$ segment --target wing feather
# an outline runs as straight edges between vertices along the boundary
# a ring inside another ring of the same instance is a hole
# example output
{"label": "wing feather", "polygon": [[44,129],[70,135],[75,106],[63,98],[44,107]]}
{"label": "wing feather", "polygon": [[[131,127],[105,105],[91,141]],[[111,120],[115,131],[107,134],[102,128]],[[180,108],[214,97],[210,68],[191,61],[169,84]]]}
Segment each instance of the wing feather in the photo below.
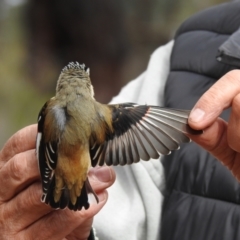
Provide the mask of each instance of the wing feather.
{"label": "wing feather", "polygon": [[113,167],[114,166],[115,166],[119,164],[119,144],[118,146],[119,137],[115,137],[113,140],[113,144],[114,148],[115,151],[111,152],[113,153],[112,158]]}
{"label": "wing feather", "polygon": [[48,101],[43,107],[40,112],[38,118],[38,132],[37,136],[36,149],[39,168],[42,181],[42,188],[43,192],[42,199],[43,202],[46,202],[46,197],[49,189],[52,184],[51,182],[53,181],[54,177],[54,169],[56,168],[57,160],[57,142],[50,142],[46,143],[44,140],[45,138],[43,129],[44,127],[45,117],[46,113],[45,112],[47,107]]}
{"label": "wing feather", "polygon": [[122,151],[122,158],[120,162],[120,165],[125,165],[127,162],[127,157],[128,159],[127,152],[128,147],[127,143],[126,136],[125,134],[120,136],[122,145],[121,151],[122,149],[121,153]]}
{"label": "wing feather", "polygon": [[[169,154],[169,147],[166,146],[176,144],[178,148],[178,146],[175,141],[172,141],[172,139],[168,137],[169,136],[163,133],[160,128],[159,130],[155,124],[156,128],[148,123],[149,122],[141,121],[141,123],[146,130],[146,134],[147,134],[149,139],[152,143],[157,152],[165,155]],[[170,142],[169,144],[167,143]]]}
{"label": "wing feather", "polygon": [[112,153],[113,149],[113,141],[111,138],[108,142],[107,147],[105,159],[106,159],[105,161],[106,165],[111,166],[112,164],[112,155],[113,151]]}
{"label": "wing feather", "polygon": [[100,153],[98,162],[99,166],[103,166],[105,163],[105,157],[107,146],[107,142],[104,142],[104,144],[100,146],[102,146],[101,150],[102,149]]}
{"label": "wing feather", "polygon": [[131,130],[133,134],[134,142],[132,143],[136,145],[136,146],[139,157],[143,160],[147,160],[151,157],[148,154],[148,153],[142,141],[142,139],[140,135],[138,130],[135,125],[132,125]]}
{"label": "wing feather", "polygon": [[125,134],[125,144],[126,150],[125,148],[126,156],[126,164],[130,164],[133,163],[134,157],[133,151],[135,151],[131,148],[134,146],[132,146],[129,134],[129,132],[128,130]]}
{"label": "wing feather", "polygon": [[127,133],[129,137],[129,142],[131,146],[131,149],[133,157],[132,161],[129,160],[130,163],[136,163],[140,161],[140,157],[135,144],[133,135],[131,129],[127,131]]}
{"label": "wing feather", "polygon": [[[108,105],[112,112],[112,124],[114,131],[108,134],[104,143],[98,144],[94,143],[93,147],[90,147],[90,154],[93,166],[97,165],[102,165],[105,163],[108,165],[122,165],[136,163],[141,159],[144,160],[148,160],[151,158],[157,159],[161,154],[165,155],[170,154],[172,150],[178,150],[181,143],[185,143],[191,141],[187,134],[201,134],[203,131],[192,130],[188,124],[188,118],[190,111],[186,110],[172,109],[163,108],[155,106],[142,105],[138,105],[134,103],[125,103],[127,104]],[[100,154],[97,153],[98,150]]]}

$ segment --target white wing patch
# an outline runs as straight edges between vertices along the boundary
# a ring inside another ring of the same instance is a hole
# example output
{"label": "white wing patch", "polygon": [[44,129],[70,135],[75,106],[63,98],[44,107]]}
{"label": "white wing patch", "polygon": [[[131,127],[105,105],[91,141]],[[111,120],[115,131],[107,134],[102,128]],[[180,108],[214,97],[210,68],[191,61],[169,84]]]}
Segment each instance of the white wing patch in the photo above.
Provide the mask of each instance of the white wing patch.
{"label": "white wing patch", "polygon": [[54,115],[58,126],[61,131],[63,131],[66,123],[66,116],[65,112],[63,108],[58,106],[54,106],[52,109]]}
{"label": "white wing patch", "polygon": [[39,159],[39,148],[42,137],[42,133],[40,132],[38,132],[36,141],[36,145],[37,159]]}

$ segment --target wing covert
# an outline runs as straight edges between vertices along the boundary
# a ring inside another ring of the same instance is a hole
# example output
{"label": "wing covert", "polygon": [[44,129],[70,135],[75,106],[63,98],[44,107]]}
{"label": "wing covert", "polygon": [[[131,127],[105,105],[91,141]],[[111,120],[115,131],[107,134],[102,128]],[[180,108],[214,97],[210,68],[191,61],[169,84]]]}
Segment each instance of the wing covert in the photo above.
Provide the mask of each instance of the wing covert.
{"label": "wing covert", "polygon": [[202,131],[193,130],[188,124],[188,118],[190,111],[186,110],[169,109],[156,106],[140,105],[133,103],[124,103],[126,104],[108,105],[112,112],[112,125],[114,130],[113,133],[108,133],[105,142],[101,144],[94,143],[90,148],[90,154],[92,161],[92,166],[100,165],[101,166],[105,164],[110,165],[122,165],[135,163],[142,159],[142,160],[157,159],[161,154],[164,155],[170,154],[172,150],[178,150],[180,143],[185,143],[190,141],[190,138],[185,134],[201,134]]}
{"label": "wing covert", "polygon": [[47,104],[49,103],[46,103],[42,108],[38,116],[38,131],[36,145],[37,156],[40,173],[42,182],[42,188],[43,192],[42,201],[45,202],[45,199],[52,180],[53,180],[54,172],[55,167],[56,169],[57,159],[57,149],[58,143],[56,142],[45,142],[44,131],[43,131],[45,119]]}

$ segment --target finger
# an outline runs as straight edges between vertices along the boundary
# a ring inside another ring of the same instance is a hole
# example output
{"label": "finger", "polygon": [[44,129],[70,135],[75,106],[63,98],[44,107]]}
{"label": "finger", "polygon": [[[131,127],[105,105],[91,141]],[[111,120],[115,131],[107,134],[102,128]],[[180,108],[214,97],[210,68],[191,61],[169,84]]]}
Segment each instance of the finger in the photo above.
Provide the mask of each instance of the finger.
{"label": "finger", "polygon": [[203,129],[210,125],[221,113],[227,107],[231,106],[233,100],[236,95],[240,93],[240,70],[233,70],[225,75],[212,86],[200,99],[196,104],[191,112],[189,119],[189,125],[195,129]]}
{"label": "finger", "polygon": [[75,212],[68,209],[60,210],[56,210],[50,213],[43,217],[38,221],[32,224],[30,227],[23,231],[22,235],[23,235],[22,239],[46,239],[57,240],[62,239],[66,236],[70,234],[75,229],[82,224],[87,220],[95,215],[103,207],[107,200],[107,192],[103,191],[98,195],[99,199],[99,204],[91,205],[88,210],[83,210]]}
{"label": "finger", "polygon": [[36,148],[35,147],[36,138],[37,130],[37,126],[36,124],[24,128],[20,130],[11,137],[4,146],[0,153],[0,169],[4,164],[6,162],[15,155],[21,152]]}
{"label": "finger", "polygon": [[40,178],[35,154],[35,150],[28,150],[28,151],[21,153],[17,154],[4,165],[0,170],[0,181],[1,185],[0,192],[0,202],[5,202],[12,198],[18,193],[28,186],[31,183],[35,181]]}
{"label": "finger", "polygon": [[[40,201],[42,193],[41,185],[40,182],[31,185],[23,191],[18,194],[15,198],[5,204],[1,213],[7,220],[7,216],[11,216],[11,221],[20,223],[15,226],[16,227],[15,231],[19,231],[25,228],[46,214],[53,210],[48,205],[44,204]],[[5,193],[4,197],[13,195],[13,192],[16,196],[16,192],[11,189],[21,189],[15,186],[22,186],[26,185],[29,176],[31,176],[30,178],[35,180],[39,178],[39,175],[35,157],[35,155],[31,156],[34,151],[35,150],[31,150],[27,152],[17,155],[6,164],[2,169],[3,173],[15,172],[9,169],[13,168],[18,170],[21,169],[17,175],[16,182],[11,180],[12,177],[8,178],[11,181],[5,183],[7,190],[9,187],[9,191],[7,191],[7,196]],[[92,171],[93,186],[98,192],[110,186],[115,178],[114,171],[109,167],[103,167],[103,168]],[[25,155],[28,156],[24,158],[20,155]],[[29,163],[32,163],[32,167],[31,165],[25,166]],[[96,207],[92,203],[91,206]],[[26,164],[21,165],[22,162]],[[33,171],[35,174],[31,175]],[[8,185],[11,183],[12,187]],[[35,168],[32,172],[32,168]],[[99,182],[100,180],[105,182]],[[29,172],[25,171],[29,170]]]}
{"label": "finger", "polygon": [[232,109],[229,121],[228,128],[228,141],[231,148],[238,152],[240,152],[240,94],[238,94],[234,99],[232,105]]}
{"label": "finger", "polygon": [[90,234],[91,228],[92,228],[93,218],[90,218],[84,222],[79,226],[75,229],[74,230],[74,231],[67,236],[64,240],[84,240],[88,239],[88,238]]}
{"label": "finger", "polygon": [[88,174],[91,185],[96,193],[103,190],[111,186],[114,182],[116,178],[116,176],[115,172],[112,167],[106,166],[101,166],[103,167],[99,167],[91,168]]}
{"label": "finger", "polygon": [[[112,185],[116,178],[116,176],[115,172],[112,167],[107,166],[103,166],[101,167],[96,167],[91,169],[88,174],[91,185],[96,193],[98,193],[98,195],[108,187]],[[75,239],[87,239],[87,238],[89,234],[89,230],[91,226],[88,222],[84,222],[86,223],[80,225],[69,235],[67,237],[68,240]],[[91,204],[91,206],[93,209],[95,205]],[[96,213],[91,216],[93,216],[97,213],[95,212]],[[85,231],[82,230],[85,229]],[[84,232],[85,234],[82,233]]]}
{"label": "finger", "polygon": [[[1,205],[0,212],[0,218],[5,220],[5,226],[9,226],[9,231],[14,232],[18,232],[24,229],[50,212],[54,210],[49,206],[41,202],[41,194],[42,196],[41,183],[39,182],[35,182],[27,188],[21,192],[15,197],[9,201]],[[16,223],[18,224],[11,224]]]}
{"label": "finger", "polygon": [[231,170],[233,169],[234,162],[236,158],[236,152],[229,146],[227,136],[227,132],[228,124],[223,120],[219,118],[213,123],[213,124],[204,130],[203,134],[199,135],[191,135],[190,138],[201,146],[209,152],[219,160],[226,166]]}

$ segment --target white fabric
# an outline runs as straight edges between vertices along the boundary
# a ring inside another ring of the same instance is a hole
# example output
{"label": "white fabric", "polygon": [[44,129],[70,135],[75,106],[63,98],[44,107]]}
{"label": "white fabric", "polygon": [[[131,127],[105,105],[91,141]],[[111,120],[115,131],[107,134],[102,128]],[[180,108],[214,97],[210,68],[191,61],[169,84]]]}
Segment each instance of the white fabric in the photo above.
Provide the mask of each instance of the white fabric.
{"label": "white fabric", "polygon": [[[96,230],[97,237],[101,240],[152,240],[159,239],[159,231],[161,212],[161,207],[163,199],[161,192],[164,182],[163,169],[160,160],[151,160],[147,162],[143,161],[129,166],[120,167],[115,167],[117,178],[115,183],[109,190],[109,199],[105,206],[95,218],[93,226]],[[146,71],[135,80],[125,86],[117,97],[113,98],[112,103],[133,102],[141,104],[156,105],[163,105],[163,96],[165,84],[169,72],[170,58],[173,42],[173,41],[159,48],[152,54]]]}

